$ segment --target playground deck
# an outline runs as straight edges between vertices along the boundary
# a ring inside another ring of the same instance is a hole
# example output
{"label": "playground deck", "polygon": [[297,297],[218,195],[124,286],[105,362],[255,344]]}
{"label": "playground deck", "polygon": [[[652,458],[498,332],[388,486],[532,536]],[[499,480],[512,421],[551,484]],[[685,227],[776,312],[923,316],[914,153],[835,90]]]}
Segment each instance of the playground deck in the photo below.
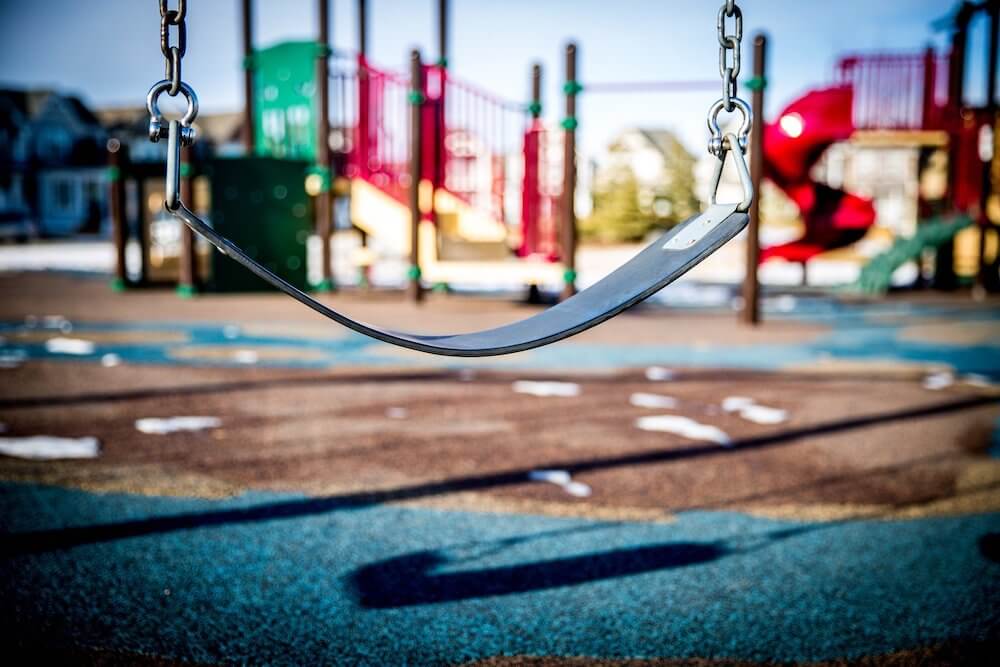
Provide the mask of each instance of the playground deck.
{"label": "playground deck", "polygon": [[[926,297],[846,304],[806,296],[769,298],[767,324],[755,330],[738,327],[733,312],[642,308],[563,344],[511,357],[475,362],[402,353],[338,329],[275,294],[179,299],[165,289],[114,294],[99,280],[48,274],[0,275],[3,359],[0,417],[10,435],[96,436],[102,444],[98,459],[73,462],[0,458],[0,614],[9,646],[71,659],[221,662],[336,662],[344,664],[585,664],[580,655],[609,664],[755,664],[774,661],[975,662],[1000,642],[1000,461],[996,436],[1000,415],[1000,310],[996,304]],[[330,296],[347,311],[377,323],[451,330],[508,322],[534,309],[506,302],[435,295],[421,308],[394,294]],[[181,415],[218,416],[220,428],[158,436],[137,431],[135,419]],[[94,349],[70,356],[45,347],[54,336],[90,341]],[[673,415],[716,430],[664,432],[653,418]],[[529,480],[542,469],[563,470],[590,489]],[[724,401],[735,396],[784,413],[744,411]]]}

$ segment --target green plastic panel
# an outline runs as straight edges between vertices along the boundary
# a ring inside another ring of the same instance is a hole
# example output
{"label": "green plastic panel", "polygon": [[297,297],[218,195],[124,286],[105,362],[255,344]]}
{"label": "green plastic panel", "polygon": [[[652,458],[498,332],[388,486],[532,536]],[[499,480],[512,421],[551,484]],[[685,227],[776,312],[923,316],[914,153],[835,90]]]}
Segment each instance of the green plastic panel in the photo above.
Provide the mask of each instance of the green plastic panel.
{"label": "green plastic panel", "polygon": [[[307,289],[306,247],[313,227],[312,199],[306,194],[304,183],[309,165],[306,161],[281,160],[267,157],[218,158],[209,163],[206,170],[211,179],[211,223],[214,228],[237,243],[261,263],[300,289]],[[212,252],[211,279],[207,283],[207,291],[218,292],[270,291],[274,289],[231,259],[217,252]]]}
{"label": "green plastic panel", "polygon": [[314,41],[303,42],[284,42],[268,48],[255,51],[253,58],[255,102],[254,109],[258,154],[282,158],[316,160],[316,136],[317,98],[315,76],[316,61],[319,45]]}

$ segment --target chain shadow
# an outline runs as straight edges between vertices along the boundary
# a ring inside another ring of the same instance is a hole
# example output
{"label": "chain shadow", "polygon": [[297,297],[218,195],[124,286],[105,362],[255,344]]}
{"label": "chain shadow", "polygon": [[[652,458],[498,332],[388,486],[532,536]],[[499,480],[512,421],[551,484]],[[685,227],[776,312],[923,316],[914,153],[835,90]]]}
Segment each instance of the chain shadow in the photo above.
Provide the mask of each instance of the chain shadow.
{"label": "chain shadow", "polygon": [[729,447],[724,448],[714,444],[650,451],[578,461],[556,461],[542,466],[442,480],[386,490],[271,502],[248,507],[176,514],[109,523],[13,533],[0,536],[0,557],[71,548],[77,546],[196,528],[296,518],[393,502],[412,500],[457,492],[482,491],[525,483],[531,470],[541,467],[564,469],[575,475],[586,472],[624,467],[721,456],[791,444],[804,438],[867,427],[900,420],[935,416],[1000,402],[998,397],[972,397],[933,405],[832,421],[736,441]]}

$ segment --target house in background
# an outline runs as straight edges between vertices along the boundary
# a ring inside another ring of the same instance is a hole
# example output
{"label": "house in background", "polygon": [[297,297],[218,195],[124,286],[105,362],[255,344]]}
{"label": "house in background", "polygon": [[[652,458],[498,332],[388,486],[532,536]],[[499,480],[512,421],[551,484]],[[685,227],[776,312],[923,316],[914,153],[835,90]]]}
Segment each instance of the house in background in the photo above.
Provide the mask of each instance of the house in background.
{"label": "house in background", "polygon": [[29,125],[29,153],[36,183],[34,210],[41,234],[52,236],[64,236],[82,233],[97,234],[108,231],[108,194],[105,149],[107,134],[96,116],[76,97],[49,93],[31,118]]}
{"label": "house in background", "polygon": [[610,144],[604,157],[593,166],[592,179],[593,206],[591,215],[580,224],[583,235],[605,241],[637,241],[653,230],[670,227],[698,212],[699,203],[695,193],[694,158],[672,132],[663,129],[631,128],[620,133]]}
{"label": "house in background", "polygon": [[0,180],[0,217],[25,220],[31,234],[63,236],[81,233],[99,234],[106,230],[108,216],[105,148],[106,132],[97,118],[78,98],[49,91],[0,90],[0,160],[3,164],[3,176]]}

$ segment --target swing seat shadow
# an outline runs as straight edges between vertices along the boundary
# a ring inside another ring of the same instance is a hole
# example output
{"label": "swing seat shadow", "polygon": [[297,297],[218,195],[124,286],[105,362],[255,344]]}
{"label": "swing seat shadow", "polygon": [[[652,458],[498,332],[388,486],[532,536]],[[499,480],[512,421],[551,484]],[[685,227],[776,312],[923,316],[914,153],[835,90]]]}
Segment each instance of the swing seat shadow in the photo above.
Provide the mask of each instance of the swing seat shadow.
{"label": "swing seat shadow", "polygon": [[389,608],[457,601],[483,597],[526,593],[711,562],[731,553],[725,546],[712,543],[676,542],[613,550],[521,564],[438,574],[434,571],[454,562],[441,551],[421,551],[376,562],[357,569],[350,577],[358,603],[365,608]]}

